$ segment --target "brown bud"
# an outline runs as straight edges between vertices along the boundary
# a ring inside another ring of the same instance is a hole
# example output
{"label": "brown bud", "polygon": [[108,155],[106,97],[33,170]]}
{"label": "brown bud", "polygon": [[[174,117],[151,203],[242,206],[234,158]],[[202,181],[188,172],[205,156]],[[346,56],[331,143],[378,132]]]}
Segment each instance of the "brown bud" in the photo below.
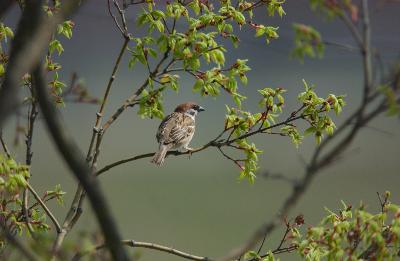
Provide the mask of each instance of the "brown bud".
{"label": "brown bud", "polygon": [[302,214],[298,215],[295,219],[295,224],[298,226],[300,226],[304,224],[305,223],[304,216],[305,215]]}

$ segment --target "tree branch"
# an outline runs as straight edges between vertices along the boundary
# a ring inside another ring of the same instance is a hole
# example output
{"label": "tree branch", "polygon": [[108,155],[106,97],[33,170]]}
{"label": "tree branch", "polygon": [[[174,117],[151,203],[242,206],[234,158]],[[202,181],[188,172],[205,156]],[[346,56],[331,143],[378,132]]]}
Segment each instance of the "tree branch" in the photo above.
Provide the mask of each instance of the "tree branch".
{"label": "tree branch", "polygon": [[56,229],[57,233],[60,233],[61,231],[61,227],[59,224],[59,223],[48,207],[46,205],[41,198],[34,189],[29,183],[26,183],[27,187],[37,201],[42,207],[53,223]]}
{"label": "tree branch", "polygon": [[[171,155],[178,156],[182,155],[193,154],[204,150],[210,147],[215,147],[220,148],[224,146],[228,146],[237,141],[260,133],[265,133],[265,131],[278,127],[286,125],[291,122],[306,117],[303,115],[293,117],[289,117],[285,120],[276,124],[249,132],[242,135],[231,140],[227,139],[220,141],[220,138],[229,130],[224,130],[215,138],[204,145],[198,148],[188,151],[183,152],[177,151],[169,151],[166,156]],[[154,153],[147,153],[138,155],[128,158],[114,162],[105,166],[96,172],[96,175],[99,175],[117,166],[133,161],[154,156]]]}
{"label": "tree branch", "polygon": [[0,142],[3,148],[5,155],[6,153],[7,158],[11,158],[11,155],[5,142],[3,138],[3,132],[4,131],[0,130]]}
{"label": "tree branch", "polygon": [[112,0],[114,5],[118,12],[121,18],[122,23],[122,27],[118,22],[117,19],[111,10],[111,0],[108,0],[107,2],[108,6],[108,10],[110,15],[113,19],[115,24],[125,39],[129,39],[129,35],[124,12],[119,6],[118,2],[116,0]]}
{"label": "tree branch", "polygon": [[88,163],[89,162],[92,154],[92,150],[94,143],[95,138],[99,131],[101,125],[101,121],[104,111],[105,106],[108,99],[111,88],[114,81],[116,77],[116,74],[123,56],[127,48],[127,46],[129,42],[129,38],[125,38],[124,42],[118,55],[115,64],[108,82],[100,108],[96,115],[96,120],[91,139],[86,159]]}
{"label": "tree branch", "polygon": [[363,0],[362,5],[363,13],[362,11],[363,23],[363,49],[362,54],[363,58],[364,76],[364,84],[363,97],[364,103],[365,105],[367,100],[373,84],[373,75],[372,60],[371,43],[369,14],[368,5],[368,0]]}
{"label": "tree branch", "polygon": [[[213,261],[213,259],[207,257],[203,257],[190,254],[173,248],[156,244],[152,243],[135,241],[133,240],[122,240],[121,243],[127,246],[138,248],[144,248],[151,249],[171,254],[173,255],[182,257],[189,260],[206,261]],[[85,252],[77,253],[72,259],[72,261],[77,261],[79,260],[84,256],[91,253],[92,251],[89,251]],[[98,251],[102,249],[106,246],[104,245],[97,245],[93,251]]]}
{"label": "tree branch", "polygon": [[[26,158],[25,162],[27,166],[31,166],[32,158],[33,154],[32,149],[32,142],[34,130],[35,123],[36,117],[37,119],[38,111],[36,102],[34,99],[33,91],[32,86],[29,86],[29,87],[31,91],[31,107],[29,111],[28,109],[28,124],[27,129],[28,129],[25,142],[26,146]],[[24,215],[24,219],[27,227],[32,236],[34,235],[34,232],[30,223],[29,220],[30,219],[29,214],[28,201],[29,203],[29,194],[26,188],[25,188],[23,192],[23,198],[22,211]],[[29,182],[29,178],[27,176],[26,181]]]}
{"label": "tree branch", "polygon": [[75,176],[81,183],[88,195],[91,204],[104,234],[106,243],[110,250],[114,260],[129,260],[127,255],[124,249],[120,243],[120,237],[113,217],[95,177],[92,173],[79,149],[73,141],[67,134],[62,126],[62,123],[58,114],[54,106],[49,99],[46,89],[46,85],[41,66],[38,66],[33,73],[34,85],[36,88],[37,98],[46,122],[49,132],[52,136],[57,147],[60,153],[63,157]]}
{"label": "tree branch", "polygon": [[348,28],[353,36],[359,48],[359,50],[363,50],[364,49],[364,45],[363,40],[358,30],[354,24],[348,16],[343,12],[341,15],[338,15]]}
{"label": "tree branch", "polygon": [[[364,71],[364,84],[363,101],[357,110],[350,116],[344,122],[332,136],[328,136],[315,151],[312,157],[310,164],[306,169],[304,177],[293,187],[293,191],[287,198],[276,216],[269,222],[261,226],[245,244],[233,250],[226,256],[220,259],[220,261],[226,261],[234,259],[242,255],[255,246],[255,244],[267,234],[271,233],[276,227],[280,219],[286,216],[289,212],[297,203],[308,188],[319,171],[333,162],[333,160],[337,157],[347,148],[348,148],[362,127],[381,113],[387,109],[387,102],[384,100],[374,109],[368,114],[364,116],[364,113],[368,105],[372,104],[375,99],[381,95],[378,91],[370,95],[369,91],[372,86],[372,75],[371,54],[369,44],[370,39],[369,32],[368,8],[366,4],[367,0],[363,0],[364,16],[364,38],[362,38],[357,29],[351,21],[346,15],[341,16],[342,19],[349,28],[360,48],[363,57]],[[338,135],[352,125],[354,119],[357,123],[353,125],[349,133],[337,144],[329,151],[324,152],[324,156],[321,160],[319,158],[327,144],[331,141],[335,140]],[[397,86],[399,79],[395,78],[393,82],[389,81],[395,86]]]}
{"label": "tree branch", "polygon": [[[96,114],[96,120],[94,125],[91,139],[86,157],[86,162],[89,164],[93,157],[92,155],[93,147],[97,138],[101,136],[100,132],[101,122],[103,115],[106,103],[108,99],[112,85],[116,77],[117,72],[123,56],[127,48],[129,42],[129,38],[125,38],[125,39],[116,60],[104,94],[99,110]],[[58,234],[53,246],[53,253],[57,253],[65,237],[68,232],[74,225],[79,218],[82,212],[82,204],[85,192],[80,184],[79,184],[77,189],[73,200],[64,220],[63,225],[63,231]]]}
{"label": "tree branch", "polygon": [[143,91],[147,86],[149,83],[149,78],[155,77],[159,71],[161,66],[167,59],[169,55],[170,49],[168,49],[164,54],[163,58],[162,58],[156,66],[154,70],[150,73],[149,77],[145,81],[136,91],[136,92],[125,101],[109,119],[103,126],[102,128],[104,132],[108,129],[113,122],[122,114],[124,110],[132,104],[135,100]]}

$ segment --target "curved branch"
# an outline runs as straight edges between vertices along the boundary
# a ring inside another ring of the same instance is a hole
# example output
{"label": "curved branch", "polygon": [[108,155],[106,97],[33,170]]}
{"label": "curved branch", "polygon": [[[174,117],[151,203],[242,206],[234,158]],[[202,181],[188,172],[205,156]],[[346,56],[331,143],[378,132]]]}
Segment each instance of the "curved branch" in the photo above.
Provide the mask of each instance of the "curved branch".
{"label": "curved branch", "polygon": [[[206,261],[213,261],[213,259],[207,257],[203,257],[190,254],[170,247],[165,246],[152,243],[135,241],[133,240],[123,240],[120,242],[124,245],[132,247],[140,248],[144,248],[151,249],[167,253],[185,258],[189,260]],[[72,259],[72,261],[78,261],[84,256],[91,253],[93,251],[89,251],[85,252],[77,253]],[[106,246],[104,245],[99,245],[95,247],[94,251],[97,251],[102,249]]]}
{"label": "curved branch", "polygon": [[[220,139],[229,129],[224,130],[215,138],[204,145],[198,148],[188,151],[183,152],[175,151],[169,151],[166,156],[170,155],[177,156],[191,154],[199,152],[204,150],[210,147],[216,147],[220,148],[224,146],[229,146],[233,143],[239,140],[261,133],[266,133],[266,131],[277,127],[286,125],[292,122],[305,117],[305,115],[300,115],[293,117],[291,116],[285,120],[276,124],[264,128],[260,128],[254,131],[249,132],[242,135],[233,139],[226,138],[221,141]],[[97,176],[113,168],[126,163],[137,160],[154,156],[154,153],[146,153],[144,154],[138,155],[121,160],[115,162],[107,165],[102,168],[96,172]],[[297,113],[300,111],[298,109]]]}
{"label": "curved branch", "polygon": [[353,36],[358,46],[360,51],[362,51],[364,48],[363,38],[362,38],[360,33],[357,28],[348,16],[344,13],[339,16],[348,28]]}
{"label": "curved branch", "polygon": [[129,39],[128,29],[127,28],[126,21],[125,17],[124,12],[119,6],[116,0],[113,0],[114,5],[119,13],[120,14],[123,25],[123,28],[122,28],[117,19],[115,15],[112,13],[111,9],[111,5],[110,0],[107,1],[108,7],[108,11],[110,15],[113,19],[115,24],[125,39]]}
{"label": "curved branch", "polygon": [[36,89],[37,98],[46,122],[49,132],[53,138],[55,144],[59,151],[77,179],[79,180],[87,193],[91,204],[104,234],[105,239],[108,246],[115,261],[116,260],[129,260],[126,252],[120,243],[120,236],[116,224],[100,187],[95,177],[92,173],[81,152],[73,140],[68,136],[63,127],[63,125],[57,112],[49,98],[46,89],[46,83],[43,74],[42,68],[39,64],[33,74],[34,85]]}
{"label": "curved branch", "polygon": [[3,138],[3,132],[0,128],[0,142],[3,148],[5,155],[6,153],[7,158],[11,158],[11,155],[7,146]]}

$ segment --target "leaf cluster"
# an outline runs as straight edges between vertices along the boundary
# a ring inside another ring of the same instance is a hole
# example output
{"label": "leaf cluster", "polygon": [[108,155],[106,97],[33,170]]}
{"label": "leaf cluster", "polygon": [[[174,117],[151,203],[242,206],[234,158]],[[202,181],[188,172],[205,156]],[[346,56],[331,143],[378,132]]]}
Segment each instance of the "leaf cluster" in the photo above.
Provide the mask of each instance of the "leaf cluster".
{"label": "leaf cluster", "polygon": [[[246,72],[250,70],[245,59],[237,59],[235,63],[225,68],[225,55],[226,51],[224,40],[228,39],[234,46],[238,46],[240,39],[235,33],[236,28],[249,25],[249,28],[255,30],[257,36],[265,35],[268,42],[278,37],[277,27],[254,23],[253,9],[259,6],[266,6],[268,14],[272,16],[277,13],[282,17],[285,13],[282,6],[284,2],[275,0],[256,3],[241,0],[234,4],[230,1],[219,1],[214,3],[196,0],[185,3],[175,0],[163,6],[150,1],[143,5],[142,11],[137,18],[137,24],[147,29],[148,34],[143,37],[130,37],[132,46],[128,47],[131,54],[129,65],[130,69],[138,62],[148,68],[150,85],[152,90],[163,91],[170,88],[178,92],[179,88],[179,73],[187,73],[194,77],[195,81],[193,88],[194,92],[198,92],[203,96],[219,96],[222,90],[228,93],[239,107],[245,98],[238,90],[238,80],[243,84],[247,84]],[[171,53],[171,62],[167,69],[158,74],[153,74],[151,69],[152,59],[156,60],[159,53]],[[139,113],[143,118],[163,115],[157,111],[154,115],[142,107]],[[141,103],[149,98],[148,93],[144,93]],[[162,94],[157,94],[159,103],[162,103]],[[152,84],[159,83],[162,87],[157,89]],[[174,71],[178,74],[170,76],[169,71]],[[163,106],[152,106],[161,110]],[[179,29],[175,26],[178,22],[181,25]],[[176,67],[179,63],[182,67]]]}
{"label": "leaf cluster", "polygon": [[8,58],[7,50],[4,50],[2,43],[3,41],[6,45],[10,37],[12,39],[14,36],[14,34],[11,28],[6,26],[2,23],[0,23],[0,82],[5,73],[5,69],[8,62],[9,56]]}
{"label": "leaf cluster", "polygon": [[[345,105],[344,96],[338,96],[331,94],[324,98],[320,97],[315,93],[314,88],[303,81],[305,90],[298,95],[298,100],[301,105],[299,109],[293,112],[284,120],[278,120],[282,113],[285,102],[284,93],[287,91],[282,88],[271,88],[267,87],[258,91],[261,96],[259,106],[263,109],[261,112],[253,113],[241,109],[228,107],[225,119],[224,132],[229,132],[229,136],[224,142],[230,146],[245,154],[245,159],[234,159],[224,154],[224,156],[233,161],[241,170],[240,178],[248,178],[250,182],[254,181],[256,171],[258,167],[258,155],[263,152],[257,149],[254,143],[250,143],[247,139],[251,136],[258,133],[271,134],[276,134],[289,137],[297,148],[303,139],[303,135],[314,134],[317,144],[321,142],[324,133],[332,135],[336,126],[329,114],[332,109],[337,115],[342,111],[342,107]],[[309,125],[302,136],[301,132],[293,122],[297,120],[303,120]],[[279,128],[279,132],[275,130]]]}
{"label": "leaf cluster", "polygon": [[296,23],[292,25],[295,32],[294,44],[295,45],[292,51],[291,56],[300,60],[300,61],[304,61],[304,58],[307,56],[311,58],[315,58],[317,57],[322,58],[324,51],[324,45],[321,37],[319,32],[312,27],[302,24],[298,24]]}
{"label": "leaf cluster", "polygon": [[310,0],[310,5],[312,10],[321,12],[325,16],[330,19],[333,19],[339,16],[343,16],[347,12],[350,14],[351,18],[354,22],[358,20],[358,9],[357,5],[353,3],[355,1],[351,0]]}
{"label": "leaf cluster", "polygon": [[299,94],[298,99],[303,103],[304,109],[303,115],[305,120],[309,123],[310,127],[305,130],[304,134],[314,134],[317,144],[321,142],[324,132],[325,134],[332,135],[336,126],[331,118],[328,113],[333,109],[336,114],[337,115],[341,113],[343,106],[345,106],[344,95],[338,96],[330,94],[325,98],[318,97],[314,91],[312,86],[310,87],[304,80],[305,91]]}
{"label": "leaf cluster", "polygon": [[355,209],[353,207],[342,202],[343,208],[338,212],[334,212],[326,208],[328,215],[321,222],[318,226],[308,228],[307,233],[303,235],[296,227],[292,231],[294,239],[294,243],[298,245],[298,251],[300,255],[308,260],[319,260],[323,259],[332,260],[359,260],[363,259],[374,260],[393,260],[398,258],[400,247],[400,207],[392,203],[388,202],[383,206],[383,211],[377,214],[373,214],[367,211],[363,205]]}
{"label": "leaf cluster", "polygon": [[[8,227],[11,232],[21,234],[25,230],[28,234],[27,223],[23,210],[22,191],[27,188],[27,180],[30,176],[29,166],[17,163],[14,159],[8,158],[4,155],[0,153],[0,219],[2,223]],[[39,205],[35,202],[28,210],[29,220],[29,224],[34,231],[38,232],[42,232],[46,231],[50,228],[46,222],[46,216],[37,206]],[[58,184],[54,191],[48,191],[43,197],[43,201],[46,201],[55,198],[61,203],[64,193]],[[4,246],[5,243],[4,238],[0,237],[0,246]]]}

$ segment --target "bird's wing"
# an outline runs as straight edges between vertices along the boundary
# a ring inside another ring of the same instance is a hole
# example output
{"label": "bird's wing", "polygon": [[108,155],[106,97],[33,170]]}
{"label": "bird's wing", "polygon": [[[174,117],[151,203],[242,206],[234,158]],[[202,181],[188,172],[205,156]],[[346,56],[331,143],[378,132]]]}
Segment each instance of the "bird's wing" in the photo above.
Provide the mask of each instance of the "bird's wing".
{"label": "bird's wing", "polygon": [[186,139],[194,133],[195,129],[195,123],[193,118],[189,116],[187,116],[183,114],[180,118],[178,124],[173,127],[169,135],[169,142],[176,144],[181,142]]}
{"label": "bird's wing", "polygon": [[157,138],[160,143],[167,144],[176,144],[187,138],[188,136],[192,135],[195,129],[194,126],[194,119],[181,113],[173,113],[164,119],[160,125],[159,130],[157,134]]}
{"label": "bird's wing", "polygon": [[175,124],[177,116],[176,113],[172,113],[163,119],[159,126],[156,136],[158,142],[160,143],[164,143],[164,142],[168,137],[171,130]]}

